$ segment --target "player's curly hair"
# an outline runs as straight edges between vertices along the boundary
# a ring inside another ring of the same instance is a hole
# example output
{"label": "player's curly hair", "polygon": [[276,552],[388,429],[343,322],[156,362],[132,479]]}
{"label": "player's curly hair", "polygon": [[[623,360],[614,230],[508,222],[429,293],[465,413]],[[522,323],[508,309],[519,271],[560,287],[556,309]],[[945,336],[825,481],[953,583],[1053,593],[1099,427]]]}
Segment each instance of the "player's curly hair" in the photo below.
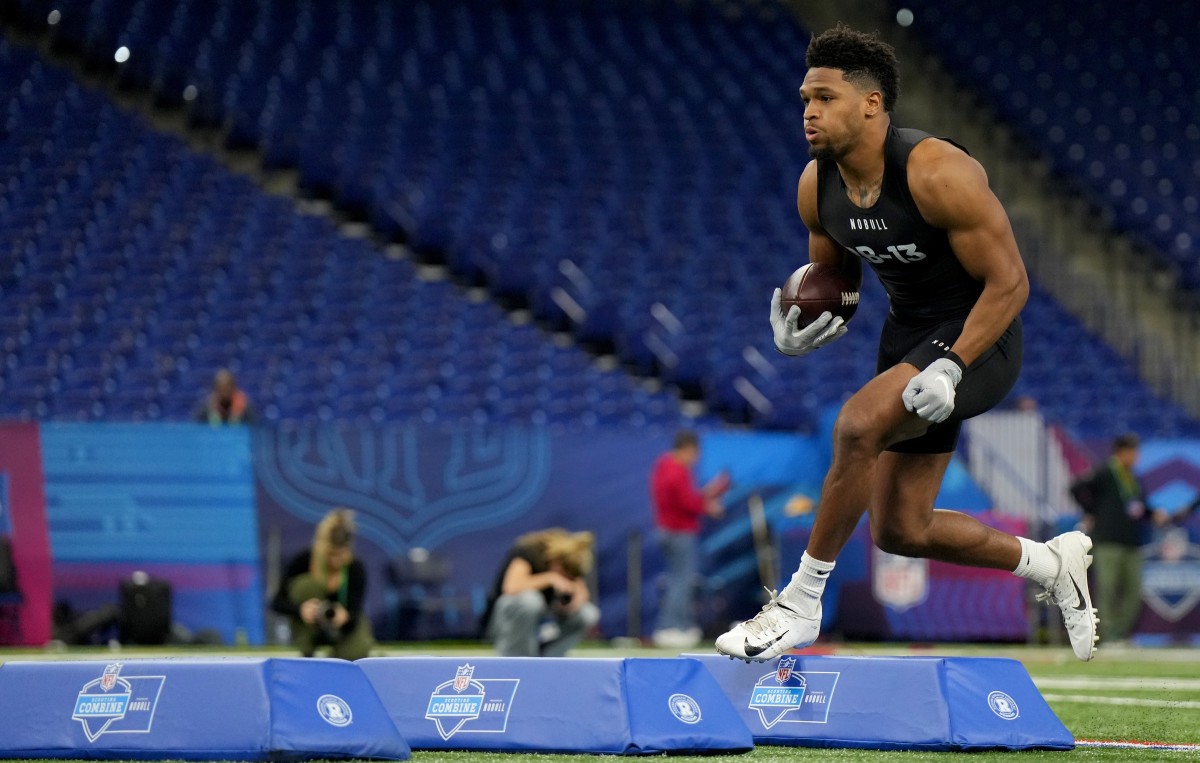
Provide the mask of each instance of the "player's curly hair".
{"label": "player's curly hair", "polygon": [[594,567],[594,553],[595,535],[589,531],[571,532],[561,528],[551,528],[528,533],[517,538],[517,544],[522,547],[529,548],[541,554],[547,562],[558,562],[566,576],[570,578],[578,578],[588,575]]}
{"label": "player's curly hair", "polygon": [[877,87],[883,95],[883,106],[886,112],[892,112],[900,93],[900,78],[897,58],[893,47],[879,39],[876,35],[858,31],[840,24],[815,36],[811,40],[806,53],[806,64],[808,68],[828,68],[841,70],[845,80],[860,86]]}

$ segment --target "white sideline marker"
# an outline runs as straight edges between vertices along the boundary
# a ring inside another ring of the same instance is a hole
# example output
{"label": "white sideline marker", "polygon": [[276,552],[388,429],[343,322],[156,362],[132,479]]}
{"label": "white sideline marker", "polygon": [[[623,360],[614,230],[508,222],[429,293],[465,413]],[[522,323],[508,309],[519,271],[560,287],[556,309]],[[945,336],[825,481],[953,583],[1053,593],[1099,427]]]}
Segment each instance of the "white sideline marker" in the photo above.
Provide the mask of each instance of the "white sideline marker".
{"label": "white sideline marker", "polygon": [[1148,742],[1120,741],[1076,740],[1076,745],[1082,747],[1137,749],[1153,749],[1170,751],[1189,752],[1200,751],[1200,744],[1179,744]]}
{"label": "white sideline marker", "polygon": [[1156,707],[1176,709],[1200,709],[1200,701],[1186,700],[1160,700],[1143,698],[1099,696],[1082,694],[1051,694],[1043,693],[1043,697],[1048,701],[1072,702],[1077,703]]}

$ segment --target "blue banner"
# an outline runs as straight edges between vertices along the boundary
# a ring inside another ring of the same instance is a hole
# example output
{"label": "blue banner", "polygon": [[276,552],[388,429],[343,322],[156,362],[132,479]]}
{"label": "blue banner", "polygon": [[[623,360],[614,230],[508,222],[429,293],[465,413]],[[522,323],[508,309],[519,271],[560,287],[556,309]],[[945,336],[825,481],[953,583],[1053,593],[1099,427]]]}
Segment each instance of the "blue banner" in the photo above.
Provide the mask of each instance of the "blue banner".
{"label": "blue banner", "polygon": [[[648,475],[655,456],[670,446],[670,436],[627,432],[554,433],[544,428],[482,428],[453,430],[410,424],[380,427],[261,428],[255,431],[253,447],[258,500],[264,534],[279,536],[283,559],[311,545],[314,524],[331,508],[342,505],[357,511],[360,541],[355,552],[368,568],[368,608],[379,639],[474,636],[487,593],[510,546],[523,533],[554,526],[596,532],[598,568],[596,582],[603,634],[623,635],[627,624],[627,544],[631,532],[646,533],[652,524],[648,495]],[[412,584],[389,573],[401,559],[417,549],[446,561],[440,578]]]}
{"label": "blue banner", "polygon": [[364,758],[406,760],[411,752],[358,665],[341,660],[301,659],[236,659],[9,662],[0,667],[0,717],[5,718],[5,732],[0,741],[0,758],[176,759],[195,760],[295,760]]}
{"label": "blue banner", "polygon": [[405,657],[358,660],[397,726],[414,750],[532,751],[625,754],[743,752],[754,746],[748,731],[714,679],[698,662],[688,659],[614,659],[460,658]]}
{"label": "blue banner", "polygon": [[1073,749],[1075,740],[1046,703],[1021,663],[1010,659],[919,657],[837,657],[790,655],[765,663],[746,663],[715,655],[691,655],[710,670],[758,743],[790,746],[920,750]]}
{"label": "blue banner", "polygon": [[11,536],[13,533],[13,529],[10,506],[11,505],[9,493],[9,478],[7,472],[0,472],[0,535]]}
{"label": "blue banner", "polygon": [[41,425],[47,511],[56,596],[81,609],[116,603],[119,581],[139,569],[173,584],[173,618],[192,632],[213,630],[227,642],[263,643],[263,594],[248,431],[241,428],[216,429],[192,424],[54,424]]}

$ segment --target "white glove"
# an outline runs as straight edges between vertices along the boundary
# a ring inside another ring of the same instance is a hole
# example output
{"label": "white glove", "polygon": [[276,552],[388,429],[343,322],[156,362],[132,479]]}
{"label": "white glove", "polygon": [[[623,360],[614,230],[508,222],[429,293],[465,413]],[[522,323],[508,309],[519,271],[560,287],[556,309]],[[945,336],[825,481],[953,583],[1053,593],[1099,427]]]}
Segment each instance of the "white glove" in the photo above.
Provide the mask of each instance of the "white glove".
{"label": "white glove", "polygon": [[841,317],[835,317],[828,311],[824,312],[804,329],[797,328],[801,311],[798,305],[792,305],[786,317],[781,314],[781,289],[775,288],[771,302],[771,321],[775,345],[778,351],[789,356],[801,356],[828,344],[844,335],[848,330]]}
{"label": "white glove", "polygon": [[902,394],[902,399],[906,409],[933,423],[940,423],[947,419],[953,411],[956,387],[962,378],[963,370],[959,364],[950,358],[939,358],[910,380]]}

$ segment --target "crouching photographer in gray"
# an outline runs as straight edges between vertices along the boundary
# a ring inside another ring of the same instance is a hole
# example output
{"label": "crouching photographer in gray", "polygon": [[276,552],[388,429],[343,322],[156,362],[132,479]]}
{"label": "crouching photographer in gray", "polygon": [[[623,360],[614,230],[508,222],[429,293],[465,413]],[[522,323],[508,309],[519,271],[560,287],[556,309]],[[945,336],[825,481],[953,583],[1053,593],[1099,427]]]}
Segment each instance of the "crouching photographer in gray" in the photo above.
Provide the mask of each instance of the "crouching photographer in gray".
{"label": "crouching photographer in gray", "polygon": [[600,620],[600,609],[591,601],[587,578],[594,565],[594,535],[589,532],[568,532],[558,527],[522,535],[509,551],[497,575],[482,621],[483,637],[492,640],[497,653],[503,656],[532,656],[561,657],[582,640]]}

